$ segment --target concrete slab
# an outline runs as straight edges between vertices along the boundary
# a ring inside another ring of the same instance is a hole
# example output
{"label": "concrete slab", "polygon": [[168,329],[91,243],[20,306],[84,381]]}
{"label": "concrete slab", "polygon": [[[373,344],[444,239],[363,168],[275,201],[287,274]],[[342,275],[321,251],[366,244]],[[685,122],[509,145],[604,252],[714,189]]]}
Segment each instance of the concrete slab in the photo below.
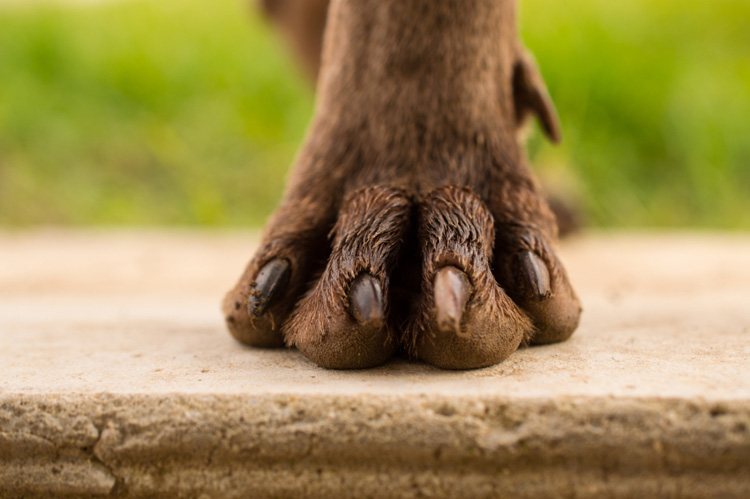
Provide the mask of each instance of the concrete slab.
{"label": "concrete slab", "polygon": [[229,232],[129,231],[56,231],[0,232],[0,497],[60,496],[305,497],[749,497],[750,488],[750,236],[709,233],[598,233],[565,242],[561,252],[586,309],[579,331],[565,344],[521,350],[499,366],[470,372],[447,372],[399,359],[371,371],[337,372],[320,369],[293,351],[255,351],[235,343],[224,329],[218,303],[254,250],[255,237]]}

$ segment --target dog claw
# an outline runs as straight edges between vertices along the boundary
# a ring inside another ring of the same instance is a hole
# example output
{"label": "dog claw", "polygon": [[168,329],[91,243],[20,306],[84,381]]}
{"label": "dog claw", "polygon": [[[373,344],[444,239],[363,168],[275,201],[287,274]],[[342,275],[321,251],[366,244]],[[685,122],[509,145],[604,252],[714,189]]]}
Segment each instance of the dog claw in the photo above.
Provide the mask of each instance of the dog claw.
{"label": "dog claw", "polygon": [[382,324],[384,320],[384,310],[382,289],[378,280],[370,274],[364,273],[358,276],[354,281],[351,287],[350,296],[350,310],[353,317],[361,324],[371,324],[375,325]]}
{"label": "dog claw", "polygon": [[253,317],[260,317],[267,311],[269,307],[282,293],[286,287],[289,281],[291,271],[289,261],[277,258],[270,261],[260,270],[255,281],[255,285],[248,302],[248,312]]}
{"label": "dog claw", "polygon": [[460,325],[464,310],[472,292],[471,285],[468,278],[464,272],[453,266],[448,266],[439,270],[436,274],[434,284],[434,298],[437,324],[439,329],[443,331],[460,331]]}
{"label": "dog claw", "polygon": [[527,250],[519,254],[518,259],[519,267],[519,271],[526,283],[526,287],[529,291],[529,295],[541,301],[545,300],[551,297],[551,288],[549,271],[546,265],[533,251]]}

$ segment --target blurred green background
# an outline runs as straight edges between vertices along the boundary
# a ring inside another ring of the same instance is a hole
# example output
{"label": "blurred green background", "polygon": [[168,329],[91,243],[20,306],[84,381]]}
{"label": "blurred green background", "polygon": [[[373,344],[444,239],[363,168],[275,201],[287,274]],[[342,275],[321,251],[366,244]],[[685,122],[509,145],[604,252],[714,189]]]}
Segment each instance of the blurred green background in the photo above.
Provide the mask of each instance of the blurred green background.
{"label": "blurred green background", "polygon": [[[279,200],[288,167],[303,136],[313,108],[313,92],[275,34],[249,7],[247,1],[131,0],[100,4],[0,2],[0,224],[5,226],[46,225],[261,225]],[[608,0],[521,0],[524,41],[536,55],[561,116],[565,138],[561,147],[548,146],[536,131],[529,142],[530,155],[541,176],[563,185],[584,207],[591,224],[601,226],[691,226],[750,229],[750,3],[745,0],[631,0],[625,3]]]}

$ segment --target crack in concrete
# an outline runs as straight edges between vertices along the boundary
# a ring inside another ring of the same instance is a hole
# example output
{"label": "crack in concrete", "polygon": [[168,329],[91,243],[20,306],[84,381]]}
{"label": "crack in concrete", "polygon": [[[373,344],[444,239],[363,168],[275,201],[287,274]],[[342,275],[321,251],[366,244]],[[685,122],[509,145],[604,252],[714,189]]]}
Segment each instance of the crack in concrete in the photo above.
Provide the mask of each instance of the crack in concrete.
{"label": "crack in concrete", "polygon": [[91,446],[86,449],[90,455],[89,457],[92,462],[97,463],[106,469],[106,471],[110,474],[113,481],[112,487],[110,489],[107,493],[107,495],[111,495],[119,483],[124,483],[122,479],[118,477],[113,466],[106,462],[98,455],[97,450],[101,442],[104,430],[108,425],[106,419],[101,423],[96,425],[96,422],[92,421],[91,422],[97,430],[97,436],[95,441]]}

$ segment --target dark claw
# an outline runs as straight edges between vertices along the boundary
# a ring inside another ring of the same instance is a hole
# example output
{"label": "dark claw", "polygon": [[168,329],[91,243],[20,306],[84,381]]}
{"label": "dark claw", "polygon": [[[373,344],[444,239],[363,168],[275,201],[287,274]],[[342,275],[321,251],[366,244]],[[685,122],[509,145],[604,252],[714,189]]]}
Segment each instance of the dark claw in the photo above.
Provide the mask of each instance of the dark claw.
{"label": "dark claw", "polygon": [[350,310],[353,317],[361,324],[382,324],[384,319],[384,311],[382,289],[378,280],[370,274],[362,273],[354,281],[351,287],[350,294]]}
{"label": "dark claw", "polygon": [[468,278],[464,272],[453,266],[448,266],[439,270],[436,274],[434,282],[434,297],[437,325],[440,330],[460,332],[460,325],[464,310],[472,292],[471,285]]}
{"label": "dark claw", "polygon": [[248,305],[248,311],[251,316],[256,317],[262,316],[273,302],[282,294],[288,283],[290,276],[290,266],[289,261],[277,258],[270,261],[261,269],[256,278],[254,288],[251,292]]}
{"label": "dark claw", "polygon": [[532,251],[526,250],[519,254],[518,259],[518,271],[525,283],[530,296],[541,301],[551,297],[551,288],[549,271],[546,265],[542,259]]}

